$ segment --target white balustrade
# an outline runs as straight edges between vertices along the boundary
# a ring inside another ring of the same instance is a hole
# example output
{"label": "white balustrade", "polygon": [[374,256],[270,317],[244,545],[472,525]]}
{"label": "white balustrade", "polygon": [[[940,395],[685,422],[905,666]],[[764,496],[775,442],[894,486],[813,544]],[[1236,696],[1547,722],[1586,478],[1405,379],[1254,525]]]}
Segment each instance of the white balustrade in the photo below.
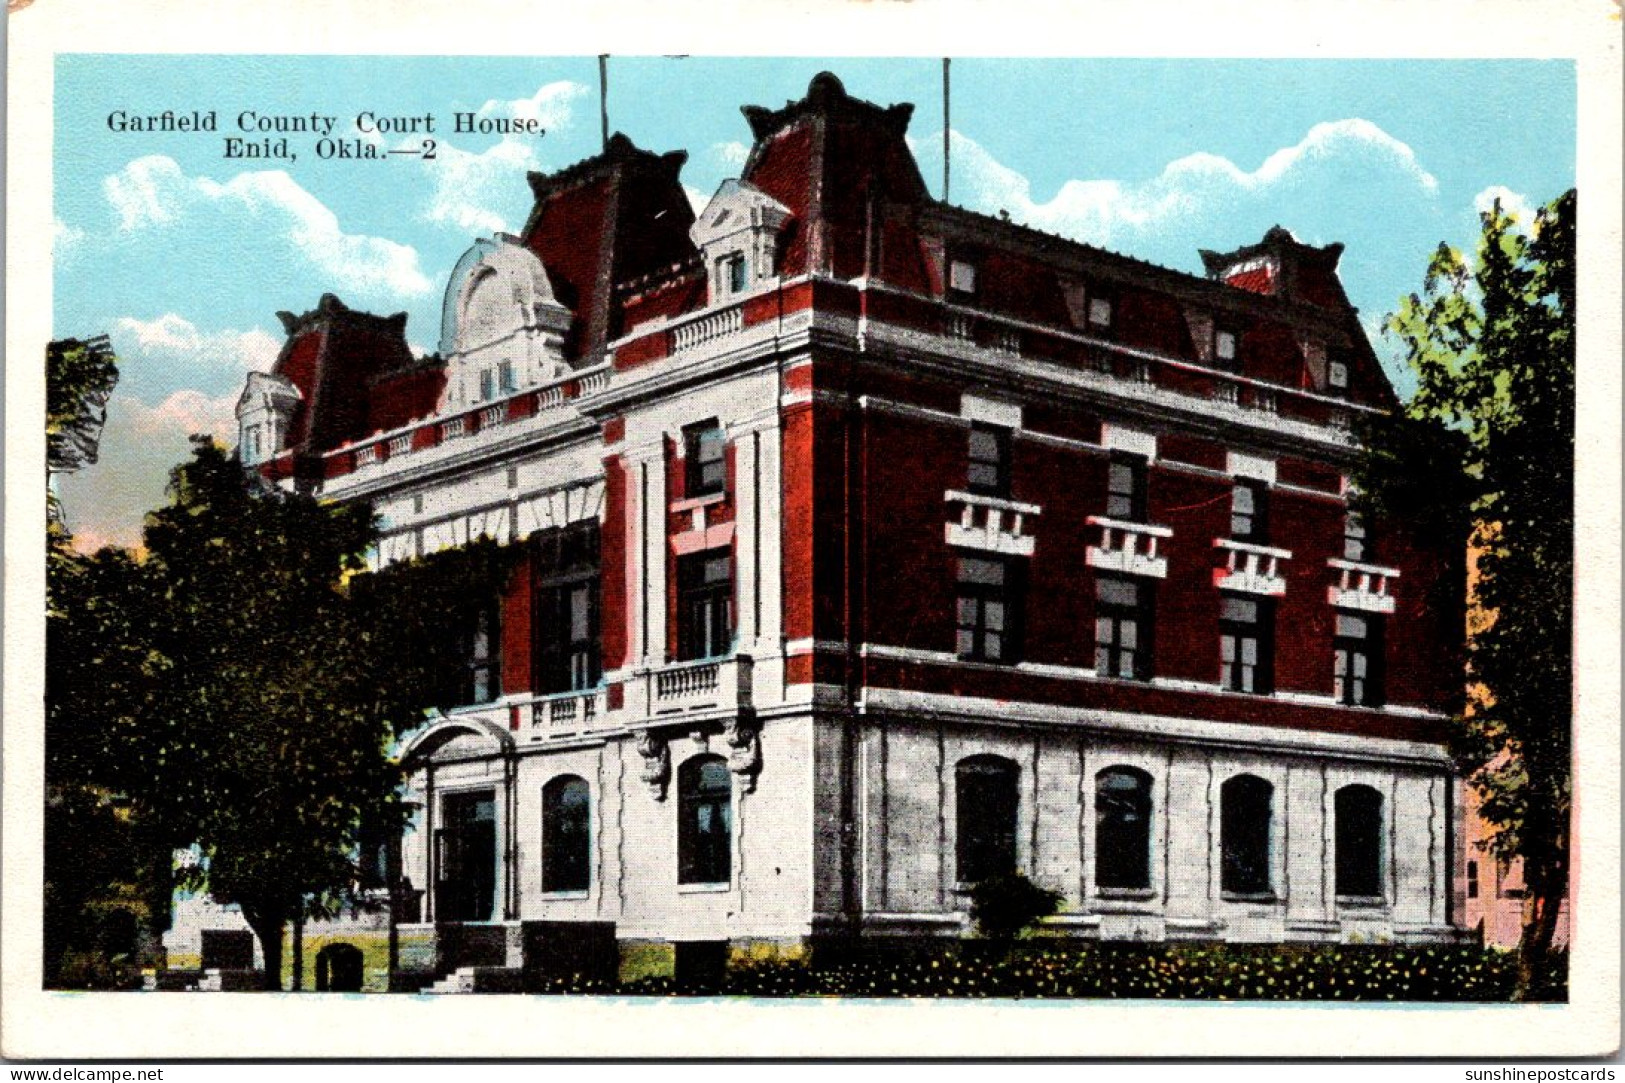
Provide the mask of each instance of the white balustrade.
{"label": "white balustrade", "polygon": [[989,551],[1005,555],[1033,556],[1037,539],[1025,532],[1026,520],[1041,514],[1041,506],[949,489],[944,495],[946,503],[959,505],[959,516],[945,525],[945,541],[951,546]]}
{"label": "white balustrade", "polygon": [[743,655],[672,664],[653,670],[648,674],[648,694],[651,713],[669,714],[703,710],[731,710],[750,706],[752,686],[752,658]]}
{"label": "white balustrade", "polygon": [[743,310],[738,304],[728,308],[682,324],[672,329],[672,344],[674,352],[681,352],[739,332],[743,329]]}
{"label": "white balustrade", "polygon": [[1396,600],[1389,592],[1389,581],[1401,575],[1397,569],[1332,558],[1327,561],[1328,565],[1339,573],[1337,583],[1328,587],[1328,603],[1339,608],[1382,614],[1395,613]]}
{"label": "white balustrade", "polygon": [[373,442],[356,450],[355,461],[357,468],[374,464],[379,461],[379,445]]}
{"label": "white balustrade", "polygon": [[1090,567],[1121,574],[1161,579],[1167,577],[1167,559],[1159,554],[1159,541],[1172,537],[1173,531],[1167,527],[1123,521],[1102,516],[1088,516],[1087,523],[1101,529],[1101,540],[1099,546],[1090,546],[1086,551],[1086,562]]}
{"label": "white balustrade", "polygon": [[502,405],[495,405],[483,409],[480,414],[480,429],[487,429],[502,424],[506,419],[506,408]]}
{"label": "white balustrade", "polygon": [[608,388],[610,381],[610,370],[606,365],[581,377],[578,383],[578,395],[583,396],[596,393]]}
{"label": "white balustrade", "polygon": [[552,694],[532,701],[530,726],[533,738],[570,736],[591,729],[600,722],[604,714],[602,689],[593,689]]}
{"label": "white balustrade", "polygon": [[448,439],[458,438],[467,435],[467,428],[464,417],[460,415],[447,419],[443,424],[443,438]]}
{"label": "white balustrade", "polygon": [[1225,567],[1213,569],[1214,585],[1220,590],[1279,597],[1285,594],[1286,582],[1280,566],[1282,562],[1291,559],[1292,553],[1288,550],[1222,538],[1214,540],[1213,546],[1225,552],[1226,562]]}
{"label": "white balustrade", "polygon": [[411,434],[404,433],[391,438],[388,443],[388,451],[391,458],[410,453],[412,441]]}

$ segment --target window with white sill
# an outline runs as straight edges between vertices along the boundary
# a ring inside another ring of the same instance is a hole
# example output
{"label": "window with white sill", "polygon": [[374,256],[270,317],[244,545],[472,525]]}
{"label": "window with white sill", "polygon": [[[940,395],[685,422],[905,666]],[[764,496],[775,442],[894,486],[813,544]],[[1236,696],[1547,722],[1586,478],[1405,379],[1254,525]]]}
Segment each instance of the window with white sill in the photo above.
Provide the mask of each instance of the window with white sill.
{"label": "window with white sill", "polygon": [[1142,524],[1146,521],[1147,493],[1147,461],[1145,456],[1114,452],[1108,467],[1107,518]]}
{"label": "window with white sill", "polygon": [[1095,668],[1098,677],[1148,681],[1152,674],[1152,638],[1153,584],[1137,578],[1101,575],[1096,579],[1096,635]]}
{"label": "window with white sill", "polygon": [[1270,601],[1258,597],[1222,594],[1220,600],[1220,685],[1227,690],[1252,694],[1267,695],[1273,693],[1274,607]]}
{"label": "window with white sill", "polygon": [[1269,486],[1261,480],[1245,478],[1236,478],[1232,489],[1230,535],[1233,540],[1263,545],[1268,539],[1269,514]]}

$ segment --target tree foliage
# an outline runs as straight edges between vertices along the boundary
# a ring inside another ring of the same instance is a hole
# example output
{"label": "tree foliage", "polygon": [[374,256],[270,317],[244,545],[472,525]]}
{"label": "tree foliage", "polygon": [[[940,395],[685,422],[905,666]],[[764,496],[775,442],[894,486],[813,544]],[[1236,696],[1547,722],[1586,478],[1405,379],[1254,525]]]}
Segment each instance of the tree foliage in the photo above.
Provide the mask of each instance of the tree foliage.
{"label": "tree foliage", "polygon": [[1523,951],[1529,974],[1543,968],[1567,886],[1571,783],[1574,399],[1575,395],[1575,194],[1572,190],[1541,209],[1534,223],[1521,223],[1498,202],[1482,215],[1482,231],[1475,254],[1441,245],[1429,263],[1421,293],[1409,295],[1389,321],[1419,382],[1404,413],[1375,423],[1364,435],[1371,452],[1357,480],[1368,512],[1415,522],[1456,552],[1475,554],[1474,618],[1468,631],[1467,660],[1472,683],[1461,706],[1455,753],[1479,799],[1493,855],[1523,860],[1527,894]]}
{"label": "tree foliage", "polygon": [[206,439],[195,440],[193,459],[172,471],[169,505],[149,515],[145,530],[150,595],[147,616],[152,651],[163,660],[163,679],[154,682],[133,757],[162,820],[203,849],[208,889],[217,902],[238,904],[265,949],[267,985],[279,982],[283,924],[307,915],[330,914],[349,897],[358,878],[357,859],[366,838],[399,825],[398,770],[388,757],[399,703],[380,689],[372,642],[345,588],[375,536],[367,505],[336,505],[247,483],[240,464]]}
{"label": "tree foliage", "polygon": [[[206,859],[181,875],[187,886],[205,886],[217,902],[238,905],[264,947],[268,988],[279,982],[283,926],[291,920],[330,915],[356,899],[362,849],[401,827],[400,768],[389,756],[396,738],[424,722],[426,710],[466,701],[457,690],[468,660],[462,630],[507,581],[515,551],[485,541],[369,575],[363,557],[376,538],[372,514],[365,504],[335,505],[265,486],[207,438],[198,438],[191,460],[173,469],[167,505],[146,518],[144,560],[111,548],[88,558],[73,552],[59,529],[53,534],[47,687],[50,777],[86,779],[165,847],[197,845]],[[64,830],[62,887],[70,887],[72,841]],[[75,825],[91,822],[83,798],[71,805]]]}
{"label": "tree foliage", "polygon": [[[47,986],[121,982],[130,970],[142,931],[162,924],[167,911],[168,855],[153,824],[122,796],[127,775],[124,745],[145,696],[148,659],[141,634],[132,634],[130,602],[144,593],[140,566],[127,555],[110,549],[89,557],[76,551],[53,498],[46,536],[46,634],[49,665],[46,669],[43,964]],[[107,399],[118,377],[117,360],[105,337],[84,341],[66,339],[49,343],[46,354],[48,464],[51,470],[72,470],[93,461]]]}

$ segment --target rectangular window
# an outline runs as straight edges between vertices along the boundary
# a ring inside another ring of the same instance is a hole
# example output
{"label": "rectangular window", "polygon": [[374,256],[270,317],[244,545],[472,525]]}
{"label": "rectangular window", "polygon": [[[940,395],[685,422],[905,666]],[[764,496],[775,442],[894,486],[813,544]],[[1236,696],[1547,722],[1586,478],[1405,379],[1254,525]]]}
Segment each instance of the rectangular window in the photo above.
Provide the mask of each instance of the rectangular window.
{"label": "rectangular window", "polygon": [[1099,332],[1108,331],[1112,326],[1114,305],[1109,297],[1096,295],[1089,299],[1087,314],[1090,329]]}
{"label": "rectangular window", "polygon": [[967,295],[976,293],[977,270],[975,265],[967,260],[955,259],[950,262],[949,287],[951,291]]}
{"label": "rectangular window", "polygon": [[250,464],[260,461],[261,453],[261,428],[257,425],[247,426],[244,442],[245,446],[246,458]]}
{"label": "rectangular window", "polygon": [[536,676],[536,692],[547,694],[596,688],[601,675],[600,582],[600,529],[595,519],[533,535],[533,654]]}
{"label": "rectangular window", "polygon": [[1096,581],[1096,644],[1095,667],[1097,676],[1148,681],[1151,676],[1152,585],[1148,582],[1102,576]]}
{"label": "rectangular window", "polygon": [[724,277],[728,294],[734,294],[744,292],[747,286],[747,264],[743,254],[734,254],[724,260]]}
{"label": "rectangular window", "polygon": [[497,604],[493,602],[476,611],[468,632],[465,677],[463,684],[463,695],[458,702],[465,704],[487,703],[500,695],[499,664],[499,625]]}
{"label": "rectangular window", "polygon": [[508,362],[503,362],[498,365],[497,380],[500,393],[505,395],[516,391],[516,386],[512,364]]}
{"label": "rectangular window", "polygon": [[485,369],[480,372],[479,376],[480,400],[485,401],[494,398],[494,375],[491,370]]}
{"label": "rectangular window", "polygon": [[726,489],[725,433],[715,420],[685,428],[684,433],[686,465],[685,484],[685,496],[692,497],[721,493]]}
{"label": "rectangular window", "polygon": [[964,556],[959,559],[958,580],[956,650],[961,659],[1013,664],[1017,659],[1018,591],[1017,568],[1010,562],[982,557]]}
{"label": "rectangular window", "polygon": [[1007,498],[1010,491],[1010,429],[983,425],[974,425],[969,433],[969,461],[967,473],[967,487],[971,492]]}
{"label": "rectangular window", "polygon": [[1362,516],[1356,511],[1350,510],[1345,514],[1343,549],[1343,558],[1350,561],[1365,562],[1372,558],[1372,552],[1367,530]]}
{"label": "rectangular window", "polygon": [[1109,466],[1106,515],[1110,518],[1138,523],[1146,520],[1147,486],[1147,460],[1142,456],[1117,454],[1113,456]]}
{"label": "rectangular window", "polygon": [[1215,329],[1213,343],[1213,355],[1216,367],[1235,372],[1238,368],[1238,337],[1232,329]]}
{"label": "rectangular window", "polygon": [[1470,859],[1467,863],[1467,898],[1472,899],[1478,898],[1480,889],[1479,880],[1479,871],[1478,862]]}
{"label": "rectangular window", "polygon": [[1268,538],[1268,486],[1262,481],[1237,478],[1232,493],[1231,524],[1231,537],[1235,540],[1262,543]]}
{"label": "rectangular window", "polygon": [[1382,658],[1383,622],[1379,616],[1338,612],[1335,619],[1334,656],[1334,697],[1345,705],[1374,707],[1383,704]]}
{"label": "rectangular window", "polygon": [[1222,594],[1220,630],[1220,684],[1227,690],[1268,696],[1273,690],[1273,609],[1269,601]]}
{"label": "rectangular window", "polygon": [[680,557],[678,563],[678,603],[679,607],[678,648],[679,660],[685,661],[719,657],[731,653],[733,642],[733,585],[732,554],[727,550],[713,550]]}
{"label": "rectangular window", "polygon": [[1330,393],[1336,395],[1342,395],[1347,392],[1349,385],[1349,367],[1345,359],[1333,359],[1328,362],[1327,379],[1327,386]]}

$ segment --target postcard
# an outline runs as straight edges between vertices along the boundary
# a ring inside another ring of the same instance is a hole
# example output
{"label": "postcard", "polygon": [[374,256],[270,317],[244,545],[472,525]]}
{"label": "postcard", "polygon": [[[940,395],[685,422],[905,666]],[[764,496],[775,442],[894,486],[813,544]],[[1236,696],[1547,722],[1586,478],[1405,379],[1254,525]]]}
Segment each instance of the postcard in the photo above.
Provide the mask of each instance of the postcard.
{"label": "postcard", "polygon": [[956,8],[963,21],[914,5],[612,7],[560,21],[516,6],[203,5],[33,2],[11,12],[8,144],[4,1044],[7,1057],[1588,1056],[1618,1047],[1619,58],[1617,5],[1416,6],[1396,47],[1383,5],[1137,11]]}

